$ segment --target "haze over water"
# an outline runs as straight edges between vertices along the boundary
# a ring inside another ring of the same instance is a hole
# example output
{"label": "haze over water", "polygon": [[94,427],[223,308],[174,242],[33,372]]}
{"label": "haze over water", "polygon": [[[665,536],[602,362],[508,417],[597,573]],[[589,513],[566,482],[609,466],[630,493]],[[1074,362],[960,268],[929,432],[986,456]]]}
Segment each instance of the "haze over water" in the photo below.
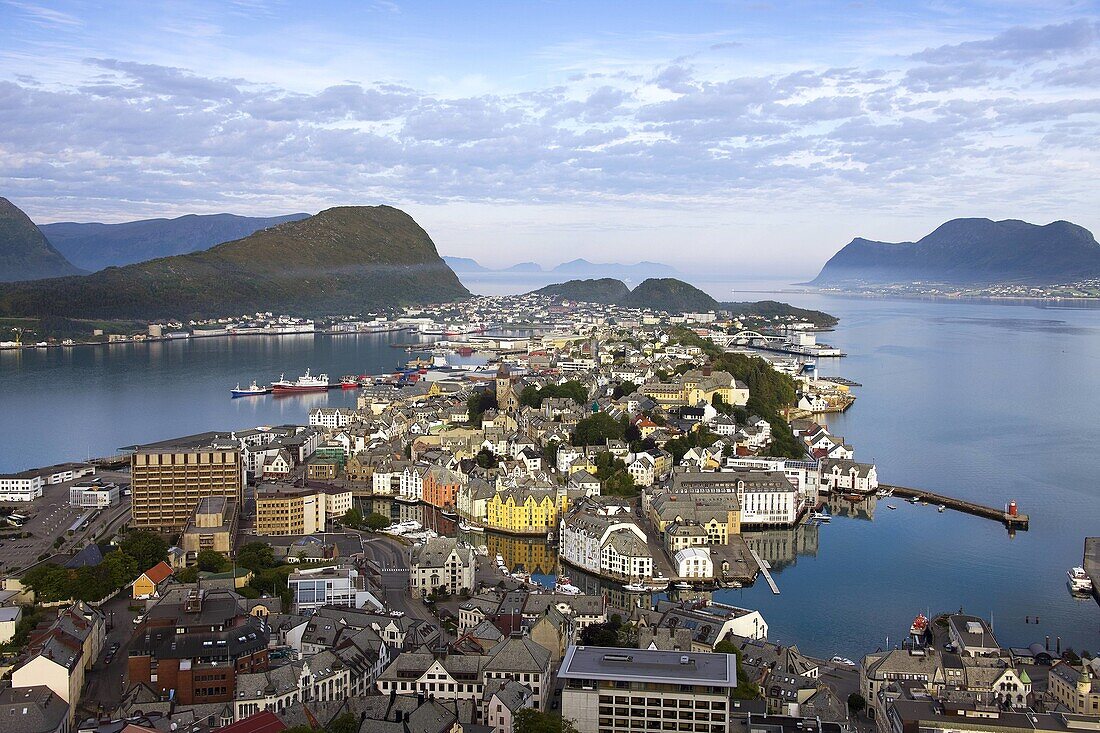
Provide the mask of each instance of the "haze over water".
{"label": "haze over water", "polygon": [[[1080,563],[1084,536],[1100,534],[1100,497],[1092,424],[1100,399],[1094,385],[1100,358],[1100,309],[1059,305],[852,298],[797,293],[761,294],[768,285],[696,283],[721,300],[777,299],[834,313],[842,323],[820,339],[841,346],[849,357],[821,362],[821,373],[842,375],[861,383],[856,404],[845,414],[830,419],[830,428],[854,446],[857,459],[876,462],[883,482],[926,488],[996,506],[1014,498],[1031,517],[1031,530],[1012,537],[998,523],[892,499],[876,502],[872,520],[840,518],[819,529],[815,554],[801,555],[774,573],[782,594],[774,597],[765,585],[717,594],[722,600],[762,610],[774,641],[796,643],[807,653],[852,657],[901,640],[915,614],[959,609],[990,618],[1003,645],[1020,646],[1060,634],[1066,647],[1100,649],[1100,609],[1093,600],[1072,600],[1066,587],[1065,569]],[[339,375],[385,372],[408,355],[386,345],[408,334],[386,336],[249,338],[0,353],[0,472],[114,452],[123,445],[201,431],[306,421],[310,406],[355,404],[353,393],[334,390],[325,395],[229,399],[233,384],[299,374],[307,367]],[[525,290],[518,279],[508,287],[466,278],[474,292]],[[1039,625],[1023,623],[1026,616],[1039,616]]]}

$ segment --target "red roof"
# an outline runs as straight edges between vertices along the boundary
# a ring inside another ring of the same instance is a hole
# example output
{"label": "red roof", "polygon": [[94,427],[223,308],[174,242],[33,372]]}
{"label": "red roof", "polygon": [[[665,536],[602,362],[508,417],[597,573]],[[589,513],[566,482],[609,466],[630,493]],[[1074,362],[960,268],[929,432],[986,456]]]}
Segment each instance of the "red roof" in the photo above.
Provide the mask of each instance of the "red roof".
{"label": "red roof", "polygon": [[264,710],[224,727],[218,729],[220,733],[280,733],[288,728],[277,715],[270,711]]}
{"label": "red roof", "polygon": [[144,575],[151,580],[154,584],[158,584],[172,575],[173,571],[166,561],[162,561],[146,571]]}

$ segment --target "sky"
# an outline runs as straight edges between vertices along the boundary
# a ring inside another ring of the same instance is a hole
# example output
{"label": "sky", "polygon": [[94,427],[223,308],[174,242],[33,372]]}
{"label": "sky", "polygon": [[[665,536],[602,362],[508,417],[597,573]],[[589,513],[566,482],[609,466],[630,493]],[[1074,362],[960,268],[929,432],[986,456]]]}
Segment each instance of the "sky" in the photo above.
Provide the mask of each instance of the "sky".
{"label": "sky", "polygon": [[693,272],[739,276],[810,276],[853,236],[889,241],[915,240],[954,217],[1018,218],[1041,224],[1064,218],[1100,232],[1100,1],[1031,0],[864,2],[592,2],[282,2],[262,0],[165,2],[0,0],[0,192],[38,221],[118,221],[193,213],[279,214],[351,204],[391,204],[411,212],[444,254],[472,257],[491,267],[531,260],[550,266],[579,256],[598,262],[656,260]]}

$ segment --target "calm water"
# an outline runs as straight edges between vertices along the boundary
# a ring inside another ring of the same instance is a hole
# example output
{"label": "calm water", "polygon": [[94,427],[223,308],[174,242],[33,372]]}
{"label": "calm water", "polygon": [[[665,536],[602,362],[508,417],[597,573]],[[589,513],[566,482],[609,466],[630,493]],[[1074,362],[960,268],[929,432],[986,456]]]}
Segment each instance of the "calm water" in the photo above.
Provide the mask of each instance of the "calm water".
{"label": "calm water", "polygon": [[[842,325],[822,339],[842,347],[850,357],[821,362],[821,372],[846,376],[863,384],[850,411],[831,420],[831,428],[855,446],[857,459],[877,461],[882,481],[932,489],[998,506],[1013,498],[1031,515],[1031,531],[1012,537],[997,523],[893,500],[842,508],[852,514],[818,529],[774,533],[753,539],[773,564],[782,595],[773,597],[765,585],[717,594],[721,600],[761,609],[770,625],[772,638],[816,654],[854,656],[902,639],[915,613],[960,608],[992,619],[1002,644],[1022,645],[1060,635],[1067,646],[1100,649],[1100,609],[1094,601],[1070,598],[1064,571],[1081,560],[1083,537],[1100,534],[1100,491],[1093,419],[1100,401],[1095,378],[1100,364],[1100,309],[847,298],[802,294],[733,293],[729,284],[703,284],[718,299],[752,300],[770,297],[838,314]],[[227,390],[238,382],[300,374],[307,366],[333,375],[386,371],[408,356],[386,344],[410,339],[399,335],[222,340],[0,353],[0,472],[115,451],[119,446],[205,430],[304,421],[310,406],[353,404],[353,395],[337,391],[319,395],[229,399]],[[541,573],[553,570],[543,544],[496,540],[492,550]],[[467,283],[476,292],[513,292],[523,283]],[[1024,624],[1026,616],[1039,616],[1040,624]]]}

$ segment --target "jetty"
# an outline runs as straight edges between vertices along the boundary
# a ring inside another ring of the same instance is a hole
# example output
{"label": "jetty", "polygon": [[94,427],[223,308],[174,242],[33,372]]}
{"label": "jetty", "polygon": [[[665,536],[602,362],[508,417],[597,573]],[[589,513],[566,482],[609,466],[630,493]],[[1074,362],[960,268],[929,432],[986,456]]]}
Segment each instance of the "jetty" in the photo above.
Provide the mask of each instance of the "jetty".
{"label": "jetty", "polygon": [[749,550],[759,567],[760,571],[774,595],[779,595],[780,591],[778,587],[770,573],[770,564],[761,558],[755,549],[749,548]]}
{"label": "jetty", "polygon": [[1085,537],[1083,560],[1083,568],[1091,580],[1093,585],[1093,592],[1096,597],[1100,599],[1100,537]]}
{"label": "jetty", "polygon": [[991,507],[960,499],[925,490],[888,484],[880,484],[878,488],[902,499],[917,498],[931,504],[942,505],[950,509],[975,516],[999,521],[1011,530],[1029,530],[1029,515],[1016,511],[1015,502],[1011,503],[1004,509]]}

